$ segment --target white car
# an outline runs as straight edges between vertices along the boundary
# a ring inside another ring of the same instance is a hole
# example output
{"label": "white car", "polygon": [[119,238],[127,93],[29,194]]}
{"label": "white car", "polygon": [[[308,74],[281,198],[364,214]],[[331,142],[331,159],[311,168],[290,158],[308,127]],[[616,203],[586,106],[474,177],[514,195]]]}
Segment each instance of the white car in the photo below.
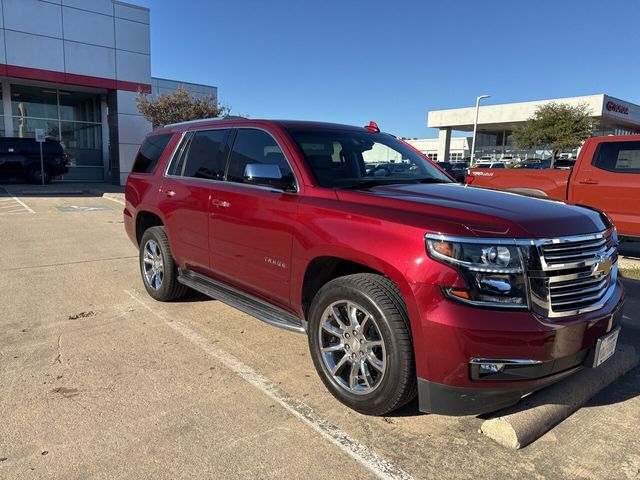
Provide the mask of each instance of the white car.
{"label": "white car", "polygon": [[493,162],[488,165],[489,166],[484,166],[484,168],[498,168],[502,169],[507,168],[507,164],[505,162],[501,161],[497,162]]}

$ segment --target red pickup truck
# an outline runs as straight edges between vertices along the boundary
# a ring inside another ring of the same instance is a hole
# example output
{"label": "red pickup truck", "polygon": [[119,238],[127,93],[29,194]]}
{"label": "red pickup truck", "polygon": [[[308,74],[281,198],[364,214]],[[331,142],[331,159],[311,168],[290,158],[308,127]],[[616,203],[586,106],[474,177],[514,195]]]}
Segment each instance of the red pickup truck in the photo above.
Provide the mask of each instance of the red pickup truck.
{"label": "red pickup truck", "polygon": [[[420,410],[452,415],[480,414],[511,405],[527,394],[559,380],[584,367],[596,367],[614,354],[625,292],[617,277],[617,235],[608,217],[593,209],[460,185],[407,144],[371,124],[366,128],[311,122],[260,120],[206,120],[167,126],[148,135],[141,147],[126,185],[125,230],[138,249],[142,283],[150,296],[159,301],[179,300],[190,288],[220,300],[272,325],[306,334],[314,366],[331,394],[347,405],[365,414],[386,414],[418,396]],[[296,361],[276,342],[254,348],[282,349],[282,362]]]}
{"label": "red pickup truck", "polygon": [[561,200],[568,203],[593,207],[603,211],[612,219],[621,236],[640,239],[640,135],[626,136],[594,137],[587,140],[583,146],[572,170],[548,169],[519,169],[493,170],[480,168],[471,170],[466,182],[472,185]]}

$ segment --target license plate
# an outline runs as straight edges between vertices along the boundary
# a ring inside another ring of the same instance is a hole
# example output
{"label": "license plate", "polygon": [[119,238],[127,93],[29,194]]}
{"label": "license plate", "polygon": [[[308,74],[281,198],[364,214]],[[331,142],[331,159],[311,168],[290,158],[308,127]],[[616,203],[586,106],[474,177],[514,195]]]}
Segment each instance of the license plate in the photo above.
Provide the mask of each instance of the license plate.
{"label": "license plate", "polygon": [[594,367],[598,367],[608,359],[615,353],[617,342],[620,330],[619,328],[618,328],[608,334],[603,336],[598,339],[596,345],[595,350]]}

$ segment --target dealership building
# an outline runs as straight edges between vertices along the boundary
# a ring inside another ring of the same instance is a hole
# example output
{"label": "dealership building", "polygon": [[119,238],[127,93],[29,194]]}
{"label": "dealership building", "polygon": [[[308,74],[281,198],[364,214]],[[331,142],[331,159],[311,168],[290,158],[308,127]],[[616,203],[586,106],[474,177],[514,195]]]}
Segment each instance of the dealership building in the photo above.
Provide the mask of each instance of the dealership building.
{"label": "dealership building", "polygon": [[[640,134],[640,105],[603,94],[594,95],[515,103],[480,106],[478,114],[478,120],[475,157],[490,156],[498,159],[507,156],[523,158],[547,157],[552,153],[544,148],[529,150],[518,149],[514,144],[512,134],[514,130],[521,126],[533,115],[537,108],[552,102],[563,103],[575,106],[586,105],[595,121],[594,136]],[[428,115],[427,127],[440,129],[438,139],[414,139],[408,141],[431,158],[438,161],[457,160],[470,157],[472,136],[452,137],[452,131],[473,132],[476,111],[475,107],[431,111]]]}
{"label": "dealership building", "polygon": [[151,77],[150,12],[146,8],[114,0],[0,0],[0,73],[2,102],[0,108],[4,121],[0,123],[0,136],[34,137],[36,129],[44,129],[46,135],[62,141],[70,159],[70,172],[62,178],[66,181],[102,181],[123,184],[142,139],[153,128],[139,113],[135,102],[139,91],[156,95],[173,91],[180,85],[195,95],[211,95],[217,100],[217,87]]}

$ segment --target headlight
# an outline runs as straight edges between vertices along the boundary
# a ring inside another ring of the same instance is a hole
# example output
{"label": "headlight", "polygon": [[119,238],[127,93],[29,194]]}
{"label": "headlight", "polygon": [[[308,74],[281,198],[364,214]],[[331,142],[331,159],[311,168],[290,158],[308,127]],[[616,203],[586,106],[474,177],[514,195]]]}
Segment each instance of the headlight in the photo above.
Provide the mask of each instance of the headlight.
{"label": "headlight", "polygon": [[462,275],[467,285],[467,289],[444,287],[444,293],[451,298],[462,302],[480,306],[514,308],[528,308],[523,258],[519,247],[513,242],[506,243],[499,240],[449,238],[443,235],[429,234],[426,236],[427,252],[432,258],[455,267]]}

